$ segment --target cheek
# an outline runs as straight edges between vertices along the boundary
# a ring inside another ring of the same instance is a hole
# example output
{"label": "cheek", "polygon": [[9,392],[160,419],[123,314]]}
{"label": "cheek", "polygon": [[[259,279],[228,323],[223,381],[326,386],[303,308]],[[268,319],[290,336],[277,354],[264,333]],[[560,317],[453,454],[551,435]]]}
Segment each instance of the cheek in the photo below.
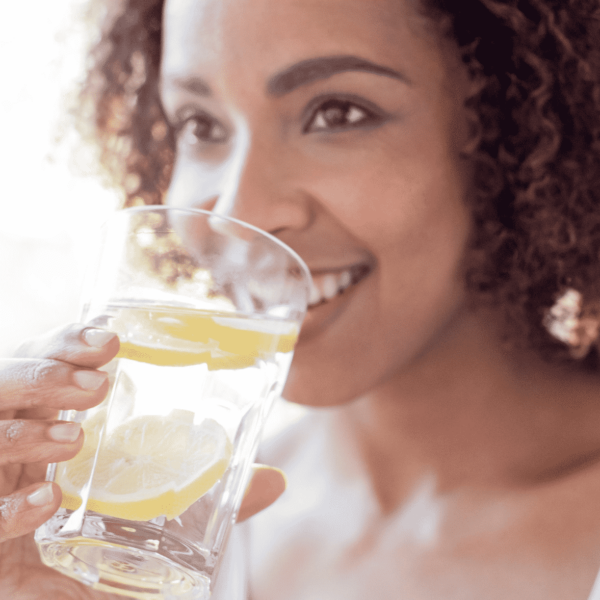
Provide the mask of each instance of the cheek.
{"label": "cheek", "polygon": [[312,180],[312,193],[338,220],[344,227],[372,249],[394,247],[410,254],[418,253],[428,249],[432,251],[448,245],[464,244],[465,231],[469,226],[470,217],[465,202],[466,186],[459,161],[441,150],[444,146],[440,141],[427,144],[386,144],[360,152],[346,154],[343,161],[330,162],[326,168],[319,168]]}
{"label": "cheek", "polygon": [[465,183],[458,160],[441,150],[443,143],[433,143],[427,146],[415,144],[413,153],[397,145],[394,153],[388,150],[370,153],[368,162],[357,163],[349,162],[344,170],[340,169],[330,177],[323,177],[316,192],[341,224],[375,256],[379,269],[369,303],[379,308],[369,327],[380,330],[379,340],[390,338],[385,344],[388,354],[396,350],[393,340],[404,339],[408,347],[417,347],[432,335],[437,327],[453,312],[463,296],[462,263],[471,228],[471,216],[465,202]]}

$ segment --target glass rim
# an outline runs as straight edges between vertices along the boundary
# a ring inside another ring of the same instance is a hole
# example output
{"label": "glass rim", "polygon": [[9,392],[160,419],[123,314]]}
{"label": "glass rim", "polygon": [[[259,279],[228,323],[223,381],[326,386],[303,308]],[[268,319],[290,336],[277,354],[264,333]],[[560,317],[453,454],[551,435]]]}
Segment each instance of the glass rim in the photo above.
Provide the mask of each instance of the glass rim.
{"label": "glass rim", "polygon": [[218,213],[204,209],[187,207],[178,207],[161,204],[162,205],[151,205],[128,207],[118,209],[103,223],[102,227],[106,227],[117,215],[142,212],[159,211],[169,212],[173,211],[218,218],[233,223],[256,233],[269,240],[293,258],[301,269],[305,276],[307,284],[310,286],[312,278],[309,268],[296,251],[273,235],[251,224],[233,217],[222,215]]}

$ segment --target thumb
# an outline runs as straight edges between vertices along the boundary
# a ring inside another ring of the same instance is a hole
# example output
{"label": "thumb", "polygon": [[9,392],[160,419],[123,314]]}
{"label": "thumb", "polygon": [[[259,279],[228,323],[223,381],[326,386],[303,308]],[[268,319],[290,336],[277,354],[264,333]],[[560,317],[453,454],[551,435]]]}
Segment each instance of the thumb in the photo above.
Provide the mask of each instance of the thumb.
{"label": "thumb", "polygon": [[237,523],[241,522],[273,504],[281,495],[285,490],[287,486],[287,480],[284,472],[277,468],[266,465],[259,464],[255,464],[252,469],[252,473],[237,519]]}

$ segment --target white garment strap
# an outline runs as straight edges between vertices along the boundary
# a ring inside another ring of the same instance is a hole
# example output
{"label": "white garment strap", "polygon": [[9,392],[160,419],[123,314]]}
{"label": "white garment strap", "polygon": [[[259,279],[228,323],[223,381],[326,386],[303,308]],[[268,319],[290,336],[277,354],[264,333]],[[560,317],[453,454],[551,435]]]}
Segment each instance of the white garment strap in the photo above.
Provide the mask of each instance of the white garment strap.
{"label": "white garment strap", "polygon": [[597,575],[590,594],[588,598],[588,600],[600,600],[600,571]]}
{"label": "white garment strap", "polygon": [[248,596],[247,574],[246,561],[246,537],[244,524],[233,527],[217,580],[211,599],[212,600],[246,600]]}

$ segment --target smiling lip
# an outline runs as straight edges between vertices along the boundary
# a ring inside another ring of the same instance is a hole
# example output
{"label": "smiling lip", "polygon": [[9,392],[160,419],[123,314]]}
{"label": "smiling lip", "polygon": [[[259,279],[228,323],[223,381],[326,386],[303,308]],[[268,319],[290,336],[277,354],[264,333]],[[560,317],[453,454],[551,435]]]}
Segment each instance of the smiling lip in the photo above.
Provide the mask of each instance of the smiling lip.
{"label": "smiling lip", "polygon": [[[319,296],[313,291],[313,300],[317,299],[316,303],[309,303],[308,310],[301,328],[298,342],[300,347],[316,339],[346,312],[347,308],[351,305],[353,296],[363,287],[358,285],[374,272],[375,264],[361,263],[359,265],[338,269],[311,270],[315,288],[318,292]],[[334,275],[335,287],[330,282],[329,275]],[[349,271],[351,282],[347,284],[348,276],[342,274]],[[332,286],[328,289],[321,289],[321,285],[326,286]],[[333,297],[326,298],[325,291],[330,297],[333,292]]]}
{"label": "smiling lip", "polygon": [[311,310],[330,301],[343,293],[348,289],[357,284],[371,272],[372,268],[369,264],[358,264],[346,268],[333,270],[325,270],[312,272],[312,280],[308,308]]}

